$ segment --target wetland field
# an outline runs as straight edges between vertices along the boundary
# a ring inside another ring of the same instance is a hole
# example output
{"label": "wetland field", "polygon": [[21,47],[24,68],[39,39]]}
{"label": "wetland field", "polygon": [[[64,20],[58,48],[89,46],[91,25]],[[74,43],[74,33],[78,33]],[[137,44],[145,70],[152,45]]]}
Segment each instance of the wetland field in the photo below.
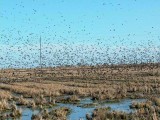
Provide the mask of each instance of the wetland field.
{"label": "wetland field", "polygon": [[3,119],[34,120],[159,120],[160,118],[160,63],[155,64],[151,64],[109,65],[85,66],[71,66],[37,69],[39,68],[31,69],[0,69],[0,119],[5,120]]}

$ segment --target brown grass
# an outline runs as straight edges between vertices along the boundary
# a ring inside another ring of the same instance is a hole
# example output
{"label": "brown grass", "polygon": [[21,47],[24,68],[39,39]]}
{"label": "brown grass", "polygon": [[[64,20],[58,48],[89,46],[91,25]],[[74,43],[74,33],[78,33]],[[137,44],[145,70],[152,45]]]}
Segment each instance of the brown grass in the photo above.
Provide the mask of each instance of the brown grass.
{"label": "brown grass", "polygon": [[[152,100],[158,108],[160,106],[160,101],[158,97],[156,97],[160,95],[160,73],[159,75],[160,68],[156,67],[152,69],[146,66],[141,66],[123,65],[121,66],[92,66],[70,67],[44,68],[40,71],[39,69],[15,69],[17,70],[12,69],[0,70],[1,81],[0,82],[0,100],[4,99],[8,100],[12,100],[20,104],[34,108],[38,106],[42,106],[49,104],[56,104],[57,97],[68,95],[73,97],[64,100],[69,102],[73,103],[77,100],[82,97],[90,97],[94,100],[117,100],[125,98],[146,98]],[[132,107],[139,108],[139,113],[146,113],[146,110],[143,108],[151,108],[146,106],[152,106],[148,103],[138,104],[134,103]],[[28,101],[27,98],[32,98],[32,101]],[[155,111],[158,111],[159,109],[155,107]],[[154,97],[156,99],[150,99]],[[2,80],[6,77],[7,79]],[[23,97],[19,96],[23,95]],[[43,74],[39,73],[42,72]]]}
{"label": "brown grass", "polygon": [[6,100],[2,100],[1,102],[0,100],[0,112],[6,110],[10,108],[8,102]]}
{"label": "brown grass", "polygon": [[12,98],[12,94],[8,91],[2,90],[0,90],[0,100],[5,99],[11,99]]}
{"label": "brown grass", "polygon": [[32,120],[38,120],[42,119],[49,120],[67,120],[67,116],[70,112],[70,110],[68,108],[62,107],[61,108],[53,110],[49,112],[46,110],[42,111],[40,114],[36,115],[32,115]]}

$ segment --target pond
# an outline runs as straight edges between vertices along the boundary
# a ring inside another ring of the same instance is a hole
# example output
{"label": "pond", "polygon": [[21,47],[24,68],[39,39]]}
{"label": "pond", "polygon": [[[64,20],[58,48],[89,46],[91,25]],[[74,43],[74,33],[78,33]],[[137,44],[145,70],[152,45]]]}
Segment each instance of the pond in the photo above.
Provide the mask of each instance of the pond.
{"label": "pond", "polygon": [[[66,104],[58,103],[58,106],[57,106],[52,109],[56,109],[60,107],[67,107],[71,109],[71,113],[72,114],[68,115],[68,120],[86,120],[85,116],[86,116],[87,112],[89,114],[91,114],[94,109],[100,107],[109,107],[112,109],[110,110],[123,111],[128,113],[130,112],[134,112],[134,110],[129,107],[133,101],[140,102],[147,101],[144,99],[124,99],[120,101],[114,102],[109,102],[105,101],[105,103],[103,100],[103,103],[99,102],[94,102],[89,98],[84,98],[86,99],[82,99],[78,105],[76,104]],[[30,120],[32,115],[33,114],[37,114],[41,111],[37,110],[32,110],[28,108],[21,108],[22,110],[22,118],[20,119],[25,120]],[[82,107],[87,104],[94,104],[95,106]],[[49,111],[51,110],[50,108]]]}

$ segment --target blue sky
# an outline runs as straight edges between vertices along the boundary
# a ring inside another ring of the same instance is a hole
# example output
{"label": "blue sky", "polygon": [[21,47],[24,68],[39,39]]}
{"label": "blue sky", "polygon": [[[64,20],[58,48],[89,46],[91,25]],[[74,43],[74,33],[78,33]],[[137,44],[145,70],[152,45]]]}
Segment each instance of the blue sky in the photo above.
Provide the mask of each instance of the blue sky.
{"label": "blue sky", "polygon": [[[160,45],[160,23],[159,25],[160,17],[160,1],[158,0],[153,1],[149,0],[85,0],[0,0],[0,43],[1,47],[12,46],[18,45],[22,48],[27,45],[33,46],[38,44],[40,35],[42,38],[42,43],[45,44],[58,44],[58,45],[66,43],[67,45],[73,44],[78,46],[79,44],[96,45],[100,43],[103,46],[108,46],[112,47],[116,46],[132,46],[130,47],[141,45],[139,44],[147,45],[148,41],[152,41],[154,46]],[[0,53],[4,55],[4,52],[1,48]]]}

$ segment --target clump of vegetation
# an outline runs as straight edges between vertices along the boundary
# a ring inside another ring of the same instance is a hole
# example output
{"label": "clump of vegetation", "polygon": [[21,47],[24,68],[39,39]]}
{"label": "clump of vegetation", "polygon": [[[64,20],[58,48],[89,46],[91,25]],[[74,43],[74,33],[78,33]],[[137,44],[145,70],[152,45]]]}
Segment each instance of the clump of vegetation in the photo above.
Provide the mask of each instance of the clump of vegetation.
{"label": "clump of vegetation", "polygon": [[94,107],[98,106],[98,103],[90,103],[86,104],[83,104],[78,106],[78,107],[87,108]]}
{"label": "clump of vegetation", "polygon": [[42,120],[42,116],[39,114],[37,115],[32,115],[31,119],[34,120]]}
{"label": "clump of vegetation", "polygon": [[149,101],[143,102],[133,102],[130,106],[130,108],[134,109],[132,108],[137,109],[144,108],[148,108],[152,106],[152,102],[148,100]]}
{"label": "clump of vegetation", "polygon": [[[111,120],[109,119],[114,120],[131,120],[129,119],[138,120],[147,120],[145,119],[149,120],[153,120],[152,114],[153,115],[155,114],[153,113],[148,113],[145,111],[141,112],[140,111],[140,109],[138,112],[134,113],[128,113],[117,111],[110,111],[103,108],[98,108],[100,109],[95,109],[92,114],[92,119],[90,120],[104,120],[108,119]],[[156,117],[158,118],[157,115]],[[141,110],[142,111],[142,108]]]}
{"label": "clump of vegetation", "polygon": [[32,115],[32,120],[46,119],[53,120],[67,120],[67,115],[72,111],[70,109],[65,107],[61,107],[61,108],[56,109],[49,112],[47,110],[43,110],[40,114],[36,115]]}
{"label": "clump of vegetation", "polygon": [[33,98],[35,102],[36,105],[45,105],[47,102],[46,98],[42,95],[38,96]]}
{"label": "clump of vegetation", "polygon": [[28,100],[24,99],[22,95],[18,98],[17,106],[18,105],[24,105],[28,106],[29,102],[30,101],[26,101]]}
{"label": "clump of vegetation", "polygon": [[153,99],[153,100],[155,104],[155,105],[160,107],[160,98],[156,97],[154,98]]}
{"label": "clump of vegetation", "polygon": [[[14,103],[10,105],[8,103],[4,102],[4,105],[6,109],[5,110],[7,109],[8,111],[9,112],[5,114],[1,116],[0,117],[3,119],[9,119],[13,118],[13,119],[21,117],[22,113],[22,110],[21,109],[17,109],[17,107],[15,103]],[[3,112],[5,113],[5,111]]]}
{"label": "clump of vegetation", "polygon": [[69,108],[63,107],[58,109],[57,109],[50,112],[50,114],[51,114],[56,117],[59,118],[66,119],[67,115],[71,112]]}
{"label": "clump of vegetation", "polygon": [[6,99],[7,100],[8,99],[9,101],[12,97],[11,93],[9,91],[1,90],[0,88],[0,100],[2,100]]}
{"label": "clump of vegetation", "polygon": [[2,100],[1,102],[0,100],[0,112],[3,111],[8,110],[10,108],[8,102],[6,100]]}
{"label": "clump of vegetation", "polygon": [[97,108],[99,109],[95,109],[92,114],[92,120],[104,120],[108,119],[117,120],[126,120],[130,119],[130,116],[127,114],[123,112],[110,111],[110,108]]}
{"label": "clump of vegetation", "polygon": [[74,95],[71,96],[60,98],[56,100],[57,102],[66,103],[75,103],[75,104],[79,102],[80,100],[80,98],[78,96]]}
{"label": "clump of vegetation", "polygon": [[56,102],[54,98],[53,97],[49,97],[49,99],[47,96],[47,98],[42,95],[40,95],[38,96],[33,98],[33,100],[29,101],[28,106],[29,107],[34,108],[32,109],[37,108],[42,109],[46,108],[50,108],[51,107],[56,106]]}
{"label": "clump of vegetation", "polygon": [[35,107],[36,109],[36,105],[33,99],[31,102],[30,100],[30,107],[34,109]]}
{"label": "clump of vegetation", "polygon": [[53,97],[49,97],[49,104],[55,105],[56,103],[55,99]]}
{"label": "clump of vegetation", "polygon": [[17,107],[15,103],[14,102],[11,106],[11,110],[12,110],[10,114],[10,117],[15,118],[19,118],[21,116],[22,112],[22,110],[21,109],[17,109]]}
{"label": "clump of vegetation", "polygon": [[[94,110],[91,116],[91,119],[88,120],[104,120],[108,119],[115,120],[131,120],[129,119],[134,120],[158,120],[159,117],[160,119],[160,107],[153,104],[154,102],[147,100],[149,101],[139,103],[133,102],[131,106],[131,108],[137,109],[135,110],[137,111],[130,113],[128,113],[116,111],[111,111],[107,108],[98,108]],[[85,117],[89,117],[88,115]]]}
{"label": "clump of vegetation", "polygon": [[17,109],[13,111],[12,112],[10,115],[11,118],[17,118],[21,117],[22,113],[22,110],[21,109]]}

